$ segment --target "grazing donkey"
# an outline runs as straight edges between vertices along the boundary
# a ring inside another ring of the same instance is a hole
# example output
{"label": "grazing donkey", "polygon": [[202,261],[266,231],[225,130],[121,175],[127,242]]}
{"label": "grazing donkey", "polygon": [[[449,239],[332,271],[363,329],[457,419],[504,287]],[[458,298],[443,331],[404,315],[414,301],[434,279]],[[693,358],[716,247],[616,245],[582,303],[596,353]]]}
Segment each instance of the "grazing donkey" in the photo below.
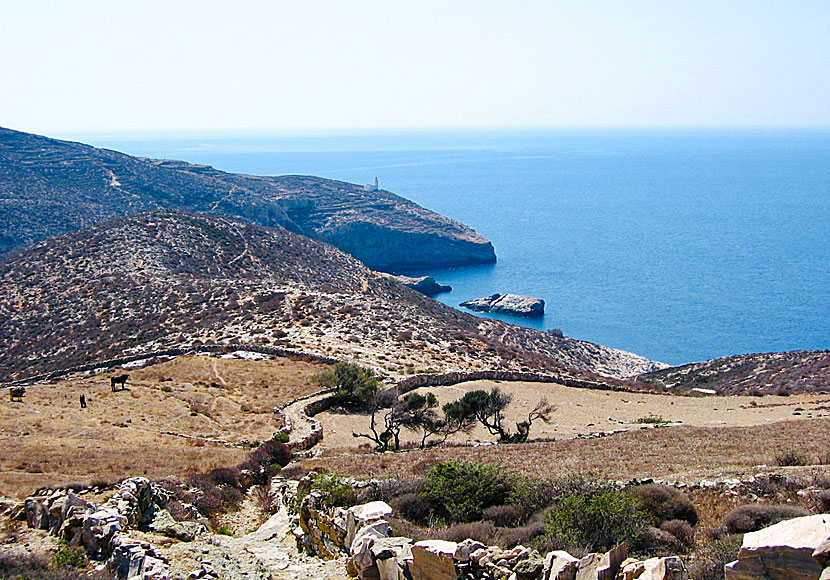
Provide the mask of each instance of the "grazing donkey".
{"label": "grazing donkey", "polygon": [[120,384],[122,389],[126,387],[126,382],[130,376],[127,374],[123,374],[115,377],[111,377],[111,388],[114,393],[116,390],[116,386]]}
{"label": "grazing donkey", "polygon": [[22,398],[25,393],[26,389],[22,387],[9,388],[11,402],[22,402]]}

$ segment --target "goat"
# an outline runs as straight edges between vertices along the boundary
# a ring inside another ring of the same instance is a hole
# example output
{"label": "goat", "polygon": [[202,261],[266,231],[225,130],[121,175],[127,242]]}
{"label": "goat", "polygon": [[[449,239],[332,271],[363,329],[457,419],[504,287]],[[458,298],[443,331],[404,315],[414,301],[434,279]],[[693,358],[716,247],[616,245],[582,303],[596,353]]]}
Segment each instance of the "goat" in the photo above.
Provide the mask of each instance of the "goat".
{"label": "goat", "polygon": [[22,402],[22,398],[25,393],[26,389],[23,387],[14,387],[9,389],[10,394],[10,398],[12,402]]}

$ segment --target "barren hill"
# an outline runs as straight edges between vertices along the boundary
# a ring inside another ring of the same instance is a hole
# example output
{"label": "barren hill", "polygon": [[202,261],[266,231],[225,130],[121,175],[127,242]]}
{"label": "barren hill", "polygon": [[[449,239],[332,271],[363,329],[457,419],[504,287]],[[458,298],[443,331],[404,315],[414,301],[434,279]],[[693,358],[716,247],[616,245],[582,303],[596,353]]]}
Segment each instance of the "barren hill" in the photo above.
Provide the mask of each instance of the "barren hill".
{"label": "barren hill", "polygon": [[830,351],[793,351],[786,352],[739,355],[679,366],[648,373],[638,377],[643,382],[659,386],[666,386],[677,392],[684,392],[695,388],[716,390],[719,394],[755,394],[759,395],[830,391]]}
{"label": "barren hill", "polygon": [[355,361],[392,376],[419,371],[490,369],[543,370],[569,377],[596,373],[617,378],[660,368],[660,364],[629,353],[458,312],[374,272],[355,259],[329,245],[277,228],[269,228],[209,215],[158,211],[109,221],[84,230],[63,234],[9,254],[0,264],[0,380],[7,380],[130,354],[201,344],[258,344],[280,346]]}
{"label": "barren hill", "polygon": [[0,128],[0,254],[58,233],[90,226],[111,218],[160,209],[209,213],[269,226],[282,226],[292,231],[333,244],[377,270],[436,267],[495,262],[492,244],[465,225],[430,211],[387,191],[366,191],[359,185],[307,176],[264,177],[226,173],[207,166],[175,161],[140,158],[105,149]]}

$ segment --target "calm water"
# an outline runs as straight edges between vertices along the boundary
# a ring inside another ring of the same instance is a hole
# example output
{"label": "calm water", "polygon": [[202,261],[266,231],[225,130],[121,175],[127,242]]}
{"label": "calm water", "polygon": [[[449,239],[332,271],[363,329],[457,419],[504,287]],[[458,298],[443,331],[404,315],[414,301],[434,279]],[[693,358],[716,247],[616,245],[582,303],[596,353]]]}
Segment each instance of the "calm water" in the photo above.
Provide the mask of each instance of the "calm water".
{"label": "calm water", "polygon": [[496,292],[515,292],[544,298],[547,314],[540,322],[510,321],[542,329],[561,328],[566,335],[624,349],[673,364],[741,353],[780,350],[830,348],[830,131],[481,132],[417,132],[287,136],[258,134],[222,136],[85,136],[84,141],[134,154],[184,159],[230,171],[257,174],[310,174],[364,184],[377,176],[382,187],[469,225],[494,243],[499,262],[493,266],[427,272],[455,289],[437,298],[450,305]]}

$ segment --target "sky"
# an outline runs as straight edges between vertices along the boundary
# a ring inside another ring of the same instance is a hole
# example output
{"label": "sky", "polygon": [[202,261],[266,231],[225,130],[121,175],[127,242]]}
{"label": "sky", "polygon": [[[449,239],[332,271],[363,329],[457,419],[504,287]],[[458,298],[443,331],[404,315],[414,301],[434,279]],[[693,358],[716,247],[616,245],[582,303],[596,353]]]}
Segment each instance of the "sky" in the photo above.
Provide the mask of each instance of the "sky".
{"label": "sky", "polygon": [[826,0],[424,0],[120,1],[0,0],[0,126],[57,136],[77,133],[209,130],[299,130],[494,127],[716,127],[725,126],[830,127],[830,1]]}

